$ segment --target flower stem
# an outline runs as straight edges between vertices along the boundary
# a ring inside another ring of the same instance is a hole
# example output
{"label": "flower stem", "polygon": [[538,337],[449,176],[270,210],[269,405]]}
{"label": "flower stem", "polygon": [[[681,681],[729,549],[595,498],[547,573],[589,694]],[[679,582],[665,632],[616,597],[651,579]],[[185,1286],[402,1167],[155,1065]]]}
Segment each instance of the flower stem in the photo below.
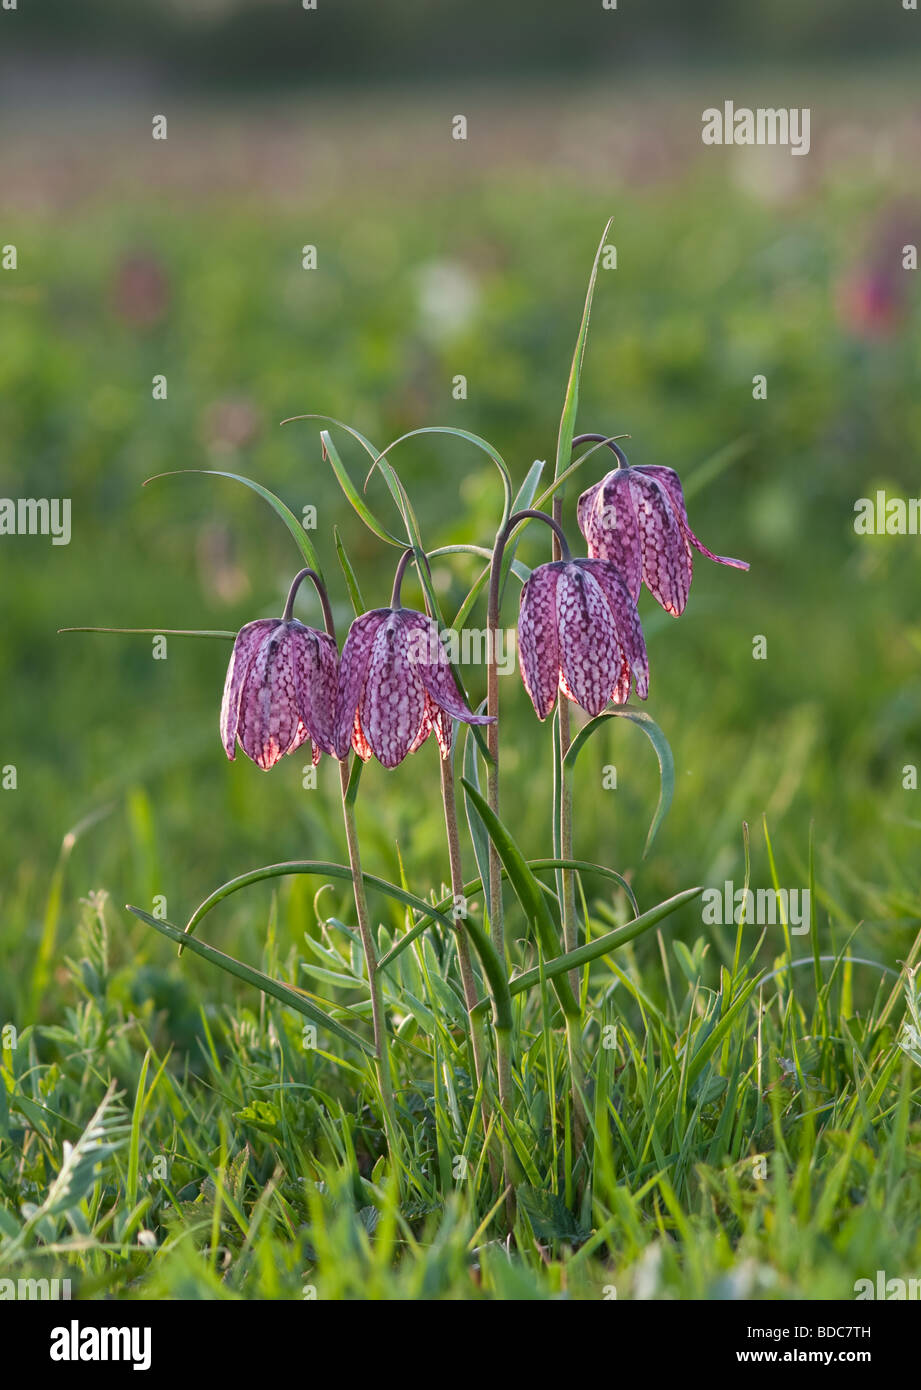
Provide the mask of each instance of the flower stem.
{"label": "flower stem", "polygon": [[[349,762],[347,757],[339,761],[340,779],[343,813],[358,925],[367,967],[371,1000],[376,1072],[384,1110],[384,1121],[391,1160],[396,1161],[398,1131],[394,1106],[389,1054],[376,947],[371,929],[363,878],[353,796],[350,792]],[[321,578],[311,568],[304,568],[295,576],[289,592],[283,616],[284,621],[290,620],[297,591],[303,579],[309,578],[315,587],[321,604],[327,634],[336,642],[336,630],[329,597]]]}
{"label": "flower stem", "polygon": [[[499,817],[499,704],[497,652],[503,558],[506,546],[514,530],[523,522],[530,519],[540,520],[552,529],[561,554],[568,561],[571,553],[560,521],[538,509],[524,509],[512,514],[497,535],[491,561],[487,616],[487,711],[495,721],[487,727],[487,747],[490,755],[487,774],[487,798],[490,809]],[[508,1190],[507,1213],[510,1226],[515,1218],[511,1183],[514,1166],[506,1123],[513,1118],[513,1094],[511,1061],[512,1041],[510,1032],[496,1029],[496,1044],[499,1102],[502,1113],[503,1177]],[[505,961],[504,921],[503,917],[501,863],[495,845],[489,840],[489,910],[492,941],[501,960]]]}
{"label": "flower stem", "polygon": [[391,1157],[395,1159],[397,1130],[381,986],[378,972],[377,953],[371,929],[362,873],[359,844],[353,803],[349,796],[349,772],[347,759],[340,761],[340,779],[344,819],[358,924],[369,977],[376,1069],[383,1103],[385,1125]]}
{"label": "flower stem", "polygon": [[473,1013],[479,997],[469,941],[462,914],[466,906],[464,899],[464,882],[457,814],[452,750],[448,757],[441,759],[441,778],[447,840],[448,844],[452,892],[455,902],[454,914],[456,947],[463,991],[468,1013],[474,1068],[477,1085],[482,1087],[481,1111],[484,1134],[488,1131],[491,1112],[485,1091],[487,1062],[485,1030],[481,1018]]}
{"label": "flower stem", "polygon": [[[570,711],[569,702],[561,693],[558,703],[559,735],[560,742],[558,776],[560,803],[560,857],[565,860],[573,859],[573,808],[571,780],[566,776],[564,761],[571,745]],[[578,1155],[584,1140],[586,1118],[579,1090],[582,1082],[581,1039],[580,1019],[567,1016],[566,1027],[572,1086],[572,1106],[574,1149]],[[564,868],[561,873],[561,905],[564,951],[569,952],[578,946],[574,876],[572,870]],[[562,499],[558,494],[553,500],[553,520],[562,528]],[[580,996],[579,971],[573,970],[570,974],[570,985],[578,1003]],[[556,561],[562,555],[559,537],[555,531],[553,543],[553,556]]]}
{"label": "flower stem", "polygon": [[[605,436],[600,434],[587,433],[575,437],[572,441],[572,448],[580,444],[592,442],[607,445],[614,453],[618,461],[618,468],[628,469],[630,465],[623,451],[617,444],[614,437]],[[556,516],[558,497],[554,502],[554,515]]]}

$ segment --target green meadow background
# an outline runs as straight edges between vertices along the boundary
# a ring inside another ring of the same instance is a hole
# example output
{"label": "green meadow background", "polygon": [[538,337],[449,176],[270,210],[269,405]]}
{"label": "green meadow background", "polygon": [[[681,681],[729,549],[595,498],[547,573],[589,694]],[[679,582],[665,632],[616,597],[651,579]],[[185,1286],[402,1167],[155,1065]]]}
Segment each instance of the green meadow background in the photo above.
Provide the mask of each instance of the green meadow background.
{"label": "green meadow background", "polygon": [[[422,424],[458,426],[489,438],[519,483],[536,458],[552,472],[559,416],[591,260],[609,215],[618,268],[600,272],[582,381],[578,429],[623,434],[630,462],[671,465],[683,476],[692,525],[710,548],[751,561],[748,575],[698,561],[688,610],[677,622],[641,598],[652,672],[647,709],[669,739],[678,771],[673,806],[648,856],[642,854],[659,787],[654,754],[637,729],[615,721],[582,754],[576,780],[575,851],[627,876],[643,909],[686,887],[744,881],[743,823],[750,827],[753,888],[771,885],[762,821],[766,818],[781,886],[806,888],[812,827],[819,943],[898,972],[921,925],[917,872],[921,810],[903,770],[921,761],[920,539],[854,535],[854,502],[880,488],[907,498],[921,491],[921,319],[916,275],[901,269],[901,245],[921,240],[916,82],[897,59],[866,70],[840,67],[650,74],[439,83],[220,93],[141,85],[143,98],[5,101],[2,243],[17,245],[18,269],[0,273],[0,496],[70,496],[73,532],[67,548],[37,536],[0,539],[0,766],[15,765],[17,788],[0,791],[0,1018],[26,1037],[3,1064],[41,1102],[84,1123],[110,1074],[133,1093],[146,1043],[188,1080],[208,1048],[260,1011],[258,995],[170,946],[122,907],[162,898],[178,923],[220,882],[261,863],[298,857],[345,860],[336,768],[324,758],[315,790],[304,789],[298,754],[268,773],[222,753],[216,724],[230,643],[170,637],[167,660],[153,660],[151,637],[57,633],[68,625],[230,629],[279,610],[300,556],[276,516],[236,482],[198,476],[144,480],[174,469],[242,472],[317,515],[317,543],[343,635],[351,613],[331,534],[338,526],[369,606],[387,603],[395,557],[352,513],[321,454],[317,423],[282,418],[317,411],[354,425],[380,447]],[[394,771],[366,768],[357,809],[366,867],[425,896],[448,878],[434,745]],[[481,453],[455,437],[427,436],[401,443],[391,457],[416,506],[427,548],[463,541],[490,546],[502,503],[498,475]],[[551,729],[537,725],[516,674],[502,681],[503,810],[524,850],[550,854]],[[313,879],[257,886],[222,906],[202,931],[218,947],[258,965],[269,935],[282,962],[316,926]],[[627,954],[650,999],[665,1007],[683,941],[710,989],[733,956],[734,927],[704,926],[693,902]],[[702,148],[699,112],[731,95],[738,104],[811,106],[812,152]],[[119,1044],[55,1036],[89,1008],[95,911],[106,919],[108,996]],[[479,570],[469,558],[447,557],[433,567],[446,612],[455,612]],[[846,1259],[830,1254],[819,1286],[793,1271],[786,1291],[850,1296]],[[184,1265],[183,1283],[132,1268],[133,1291],[220,1293]],[[850,967],[843,1013],[858,1018],[881,984],[874,966]],[[566,495],[565,524],[576,543],[575,498],[607,465],[595,454]],[[53,1169],[51,1140],[27,1151],[38,1189]],[[363,480],[366,458],[342,430],[335,437],[354,479]],[[767,969],[785,950],[781,927],[769,928],[758,962]],[[10,1161],[1,1193],[17,1210],[22,1169]],[[378,478],[366,496],[388,525],[396,519]],[[519,552],[532,565],[547,557],[535,527]],[[348,899],[336,888],[318,906],[348,919]],[[473,702],[486,694],[483,670],[463,671]],[[588,887],[616,915],[625,907],[601,882]],[[168,114],[168,141],[151,140],[151,113]],[[23,1118],[13,1111],[6,1144],[23,1144]],[[450,139],[455,113],[468,115],[468,140]],[[617,791],[602,789],[602,765],[617,766]],[[301,269],[303,245],[317,246],[317,270]],[[518,596],[509,589],[503,621],[514,626]],[[152,399],[155,375],[167,376],[167,400]],[[467,400],[452,398],[455,375],[467,377]],[[767,377],[767,399],[752,398],[755,375]],[[914,1170],[921,1151],[912,1104]],[[298,614],[317,620],[303,591]]]}

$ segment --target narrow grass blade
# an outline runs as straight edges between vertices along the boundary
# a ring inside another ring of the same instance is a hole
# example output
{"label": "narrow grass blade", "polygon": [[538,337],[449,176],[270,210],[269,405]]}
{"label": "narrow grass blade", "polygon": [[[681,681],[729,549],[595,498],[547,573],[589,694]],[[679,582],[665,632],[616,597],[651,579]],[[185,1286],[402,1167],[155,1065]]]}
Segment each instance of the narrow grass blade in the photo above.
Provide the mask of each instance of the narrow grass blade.
{"label": "narrow grass blade", "polygon": [[141,909],[128,904],[127,910],[175,943],[186,947],[210,963],[290,1007],[340,1039],[372,1055],[374,1050],[370,1044],[316,1007],[303,993],[229,956],[204,942],[188,936],[182,929],[163,919],[158,919]]}
{"label": "narrow grass blade", "polygon": [[265,500],[282,520],[295,540],[305,564],[311,568],[322,578],[322,570],[317,553],[307,533],[295,515],[279,497],[264,486],[245,476],[221,470],[191,469],[189,470],[175,470],[154,476],[146,480],[144,486],[161,478],[198,474],[234,480],[249,488]]}
{"label": "narrow grass blade", "polygon": [[580,381],[590,316],[600,260],[613,219],[607,222],[596,252],[589,280],[580,327],[576,342],[560,424],[554,478],[558,477],[569,466],[578,407]]}
{"label": "narrow grass blade", "polygon": [[622,707],[599,714],[582,728],[573,740],[563,762],[565,776],[570,774],[581,749],[596,730],[606,721],[613,718],[625,718],[640,727],[650,741],[657,756],[660,774],[660,793],[656,809],[647,836],[644,849],[645,858],[673,800],[675,781],[675,770],[672,752],[663,732],[647,713],[627,707]]}

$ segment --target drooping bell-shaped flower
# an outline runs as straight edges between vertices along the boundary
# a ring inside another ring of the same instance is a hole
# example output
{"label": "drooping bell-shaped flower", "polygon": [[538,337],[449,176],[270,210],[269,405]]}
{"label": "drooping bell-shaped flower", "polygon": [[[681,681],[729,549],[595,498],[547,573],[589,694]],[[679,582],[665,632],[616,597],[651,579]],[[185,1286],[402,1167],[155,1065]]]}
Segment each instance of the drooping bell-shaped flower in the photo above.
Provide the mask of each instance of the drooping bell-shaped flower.
{"label": "drooping bell-shaped flower", "polygon": [[450,755],[453,718],[474,725],[494,722],[487,716],[478,716],[469,709],[459,691],[436,622],[426,614],[403,607],[399,602],[400,580],[411,550],[403,557],[394,586],[394,601],[391,607],[372,610],[353,620],[341,656],[333,742],[339,759],[346,757],[350,743],[363,762],[374,756],[388,769],[397,766],[408,754],[417,750],[434,730],[443,757]]}
{"label": "drooping bell-shaped flower", "polygon": [[338,677],[338,649],[331,635],[308,626],[290,617],[296,587],[308,571],[302,571],[295,581],[282,619],[259,619],[244,626],[237,635],[226,676],[220,719],[221,738],[228,758],[234,759],[237,740],[250,759],[265,771],[310,739],[314,765],[323,751],[333,755],[333,723]]}
{"label": "drooping bell-shaped flower", "polygon": [[[693,570],[693,547],[708,558],[720,564],[748,570],[747,562],[715,554],[702,544],[689,525],[681,484],[677,473],[669,467],[649,465],[630,466],[625,463],[582,494],[578,503],[578,522],[591,556],[612,562],[620,571],[634,601],[638,599],[642,581],[664,609],[677,617],[686,606]],[[621,450],[614,450],[622,460]]]}
{"label": "drooping bell-shaped flower", "polygon": [[533,570],[522,591],[518,627],[519,659],[523,681],[539,718],[544,721],[554,707],[558,689],[592,715],[600,714],[609,701],[619,704],[626,703],[633,682],[641,699],[647,697],[649,674],[645,642],[635,603],[616,567],[605,559],[565,559],[541,565]]}

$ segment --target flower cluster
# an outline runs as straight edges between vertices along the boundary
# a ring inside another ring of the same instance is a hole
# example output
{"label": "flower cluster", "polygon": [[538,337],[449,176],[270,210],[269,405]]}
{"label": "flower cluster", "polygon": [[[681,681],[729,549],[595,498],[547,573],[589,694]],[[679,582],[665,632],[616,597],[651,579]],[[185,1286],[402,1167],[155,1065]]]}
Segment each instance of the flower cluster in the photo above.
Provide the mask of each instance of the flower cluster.
{"label": "flower cluster", "polygon": [[344,760],[352,746],[362,761],[374,756],[388,769],[396,766],[434,731],[444,758],[450,753],[454,719],[476,725],[493,721],[470,711],[458,688],[436,624],[428,615],[401,606],[398,592],[408,551],[398,572],[392,607],[369,611],[353,621],[340,658],[334,635],[301,624],[290,616],[297,588],[303,577],[311,576],[322,596],[330,630],[332,623],[322,586],[313,571],[303,570],[295,579],[282,620],[258,620],[243,627],[237,635],[227,673],[220,722],[222,740],[229,759],[235,758],[235,741],[256,764],[266,770],[310,738],[315,764],[323,752]]}
{"label": "flower cluster", "polygon": [[[351,747],[363,761],[375,756],[388,769],[398,765],[434,733],[444,758],[451,752],[454,721],[486,725],[495,719],[472,712],[459,689],[435,621],[427,614],[403,607],[399,596],[403,573],[413,551],[406,551],[398,567],[391,606],[362,613],[353,621],[340,656],[324,589],[315,573],[304,569],[294,580],[282,620],[262,619],[246,624],[237,635],[225,683],[220,725],[224,749],[233,760],[237,741],[254,763],[266,770],[309,739],[315,763],[323,752],[345,760]],[[629,465],[618,446],[602,436],[580,436],[610,444],[620,465],[581,495],[576,513],[589,556],[573,559],[560,525],[541,511],[524,511],[512,516],[497,541],[491,568],[498,579],[503,548],[512,531],[529,517],[544,520],[556,533],[562,558],[534,568],[523,587],[517,635],[521,677],[540,721],[554,709],[558,691],[595,717],[610,703],[624,704],[633,688],[642,700],[648,695],[649,665],[637,604],[643,582],[663,609],[677,617],[686,607],[691,581],[693,549],[721,564],[748,570],[747,562],[712,554],[690,528],[680,478],[671,468]],[[327,617],[327,631],[318,631],[291,618],[296,587],[308,574],[316,585]]]}

